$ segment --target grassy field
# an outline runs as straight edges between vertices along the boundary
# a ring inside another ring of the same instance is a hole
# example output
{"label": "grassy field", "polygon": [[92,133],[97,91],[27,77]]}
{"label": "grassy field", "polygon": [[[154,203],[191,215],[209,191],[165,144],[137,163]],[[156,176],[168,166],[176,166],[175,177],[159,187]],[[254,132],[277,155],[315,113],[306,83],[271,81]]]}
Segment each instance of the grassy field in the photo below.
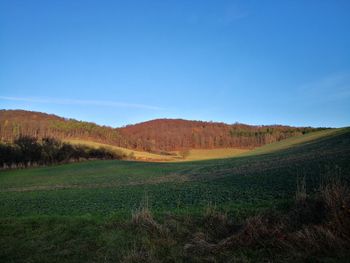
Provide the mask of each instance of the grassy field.
{"label": "grassy field", "polygon": [[306,144],[311,143],[315,140],[323,138],[327,138],[331,136],[336,136],[343,132],[346,132],[346,129],[342,130],[343,129],[325,129],[327,130],[323,130],[306,134],[301,136],[297,136],[288,138],[279,142],[274,143],[263,146],[247,152],[244,156],[252,155],[265,154],[274,152],[286,149],[302,144]]}
{"label": "grassy field", "polygon": [[80,144],[98,148],[99,147],[103,147],[118,151],[123,153],[128,156],[132,154],[136,160],[140,161],[163,162],[174,162],[193,161],[213,159],[228,158],[237,156],[250,150],[245,149],[228,148],[210,149],[197,149],[189,150],[189,154],[184,159],[180,156],[178,151],[171,152],[171,155],[164,155],[146,152],[132,150],[130,149],[89,141],[77,140],[65,140],[68,142],[74,144]]}
{"label": "grassy field", "polygon": [[[239,156],[244,153],[245,153],[251,150],[246,149],[226,148],[220,148],[218,149],[195,149],[189,150],[189,154],[183,159],[177,159],[180,161],[194,161],[207,160],[214,159],[229,158]],[[176,152],[177,154],[178,156],[178,152]]]}
{"label": "grassy field", "polygon": [[[138,254],[141,246],[157,246],[143,235],[135,234],[126,223],[134,212],[147,200],[149,210],[161,221],[169,214],[183,218],[198,218],[211,206],[239,222],[247,217],[271,209],[283,211],[292,205],[295,196],[297,177],[305,178],[307,191],[310,195],[317,190],[324,177],[337,175],[349,182],[350,174],[350,128],[326,130],[289,139],[248,152],[236,152],[237,157],[213,160],[178,162],[96,161],[76,163],[47,167],[5,171],[0,171],[0,261],[5,262],[94,262],[120,262],[139,262],[125,259],[136,249]],[[156,251],[179,257],[179,262],[188,262],[182,252],[181,242]],[[250,250],[243,253],[245,258],[253,260],[269,252],[264,250],[259,252]],[[192,160],[206,155],[205,151],[192,151]],[[227,157],[233,152],[223,151],[215,156]]]}
{"label": "grassy field", "polygon": [[148,161],[146,160],[153,161],[172,161],[176,159],[176,156],[167,155],[163,155],[146,152],[132,150],[125,148],[110,145],[96,142],[80,140],[73,139],[71,140],[65,140],[68,142],[72,144],[79,144],[97,148],[99,147],[103,147],[107,148],[124,153],[124,154],[130,156],[128,155],[132,154],[136,160],[141,160]]}
{"label": "grassy field", "polygon": [[342,173],[349,173],[349,129],[345,130],[327,130],[269,145],[254,150],[255,154],[249,152],[240,156],[233,158],[192,162],[157,163],[128,161],[91,161],[47,167],[5,171],[0,172],[0,206],[1,216],[24,216],[41,214],[46,215],[80,215],[86,213],[100,215],[122,212],[128,213],[139,205],[146,193],[153,208],[158,211],[177,210],[195,210],[211,203],[215,203],[219,206],[228,209],[239,207],[248,208],[258,206],[269,206],[273,203],[278,203],[292,197],[295,191],[296,176],[305,176],[311,189],[318,183],[319,177],[336,167],[343,169]]}

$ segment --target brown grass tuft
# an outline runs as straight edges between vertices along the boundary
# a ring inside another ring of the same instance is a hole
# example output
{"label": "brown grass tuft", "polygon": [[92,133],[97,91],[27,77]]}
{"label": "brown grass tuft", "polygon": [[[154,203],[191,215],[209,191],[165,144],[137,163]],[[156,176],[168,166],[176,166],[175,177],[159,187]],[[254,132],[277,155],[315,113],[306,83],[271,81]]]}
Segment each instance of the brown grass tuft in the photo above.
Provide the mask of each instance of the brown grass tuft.
{"label": "brown grass tuft", "polygon": [[230,220],[229,219],[226,213],[219,211],[215,205],[209,204],[208,205],[205,209],[202,220],[201,224],[203,225],[204,230],[207,235],[208,240],[216,241],[221,239],[225,237],[229,234],[233,232],[234,228],[234,226]]}
{"label": "brown grass tuft", "polygon": [[305,225],[301,229],[291,233],[289,233],[283,245],[291,252],[293,251],[295,254],[314,255],[330,254],[337,255],[350,250],[350,193],[348,185],[336,176],[332,178],[328,179],[328,182],[321,185],[320,190],[320,198],[319,202],[323,203],[324,211],[314,209],[311,213],[314,217],[324,217],[322,222]]}
{"label": "brown grass tuft", "polygon": [[328,254],[333,252],[334,253],[337,251],[341,251],[345,244],[343,240],[338,236],[330,229],[322,225],[314,226],[308,226],[301,230],[289,234],[284,242],[282,242],[282,246],[289,250],[289,253],[309,255],[323,254],[326,253]]}
{"label": "brown grass tuft", "polygon": [[147,232],[157,234],[162,234],[166,232],[166,229],[159,224],[155,221],[151,212],[149,208],[148,202],[148,198],[146,195],[145,198],[138,209],[132,212],[132,216],[131,223],[134,226],[147,231]]}
{"label": "brown grass tuft", "polygon": [[125,255],[121,262],[126,263],[153,263],[162,262],[155,258],[154,255],[150,252],[153,252],[151,250],[144,247],[137,247],[136,245],[132,248],[134,249],[129,250],[127,255]]}
{"label": "brown grass tuft", "polygon": [[331,182],[321,188],[321,195],[325,203],[329,222],[328,226],[338,235],[350,242],[350,192],[349,187],[347,183],[336,177],[331,180]]}

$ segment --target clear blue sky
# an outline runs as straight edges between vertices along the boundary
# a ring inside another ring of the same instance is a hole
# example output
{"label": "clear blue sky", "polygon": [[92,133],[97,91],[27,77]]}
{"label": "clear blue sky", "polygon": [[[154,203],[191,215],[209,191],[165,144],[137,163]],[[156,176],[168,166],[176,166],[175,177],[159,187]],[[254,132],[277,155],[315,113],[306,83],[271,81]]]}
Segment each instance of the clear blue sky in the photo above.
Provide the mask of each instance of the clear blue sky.
{"label": "clear blue sky", "polygon": [[156,118],[179,118],[255,124],[276,124],[323,126],[350,126],[350,0],[252,1],[192,1],[188,0],[130,1],[77,0],[55,1],[1,0],[0,5],[0,108],[36,110],[112,126],[120,126]]}

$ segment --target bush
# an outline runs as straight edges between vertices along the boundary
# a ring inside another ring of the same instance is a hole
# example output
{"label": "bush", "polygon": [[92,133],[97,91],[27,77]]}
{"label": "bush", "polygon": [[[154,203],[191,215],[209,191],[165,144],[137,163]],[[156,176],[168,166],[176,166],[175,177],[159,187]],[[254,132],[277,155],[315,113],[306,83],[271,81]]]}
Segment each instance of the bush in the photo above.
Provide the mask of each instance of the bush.
{"label": "bush", "polygon": [[36,138],[28,136],[20,136],[11,144],[0,144],[0,168],[25,167],[39,165],[46,165],[74,161],[78,161],[82,159],[121,159],[125,156],[122,153],[113,151],[105,148],[92,148],[81,145],[72,145],[67,143],[63,143],[56,139],[47,137],[39,141]]}

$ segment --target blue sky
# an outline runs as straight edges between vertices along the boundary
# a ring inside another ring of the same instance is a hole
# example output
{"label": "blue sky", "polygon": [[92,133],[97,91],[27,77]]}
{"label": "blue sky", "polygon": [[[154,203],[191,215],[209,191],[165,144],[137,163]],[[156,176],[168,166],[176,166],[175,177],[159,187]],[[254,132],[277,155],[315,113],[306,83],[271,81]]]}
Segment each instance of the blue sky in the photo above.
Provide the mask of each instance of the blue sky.
{"label": "blue sky", "polygon": [[1,0],[0,5],[0,108],[36,110],[112,126],[120,126],[156,118],[177,118],[258,124],[283,124],[303,126],[350,126],[350,1],[329,0],[271,1],[202,1],[179,0],[139,1],[97,1],[81,0],[51,1]]}

